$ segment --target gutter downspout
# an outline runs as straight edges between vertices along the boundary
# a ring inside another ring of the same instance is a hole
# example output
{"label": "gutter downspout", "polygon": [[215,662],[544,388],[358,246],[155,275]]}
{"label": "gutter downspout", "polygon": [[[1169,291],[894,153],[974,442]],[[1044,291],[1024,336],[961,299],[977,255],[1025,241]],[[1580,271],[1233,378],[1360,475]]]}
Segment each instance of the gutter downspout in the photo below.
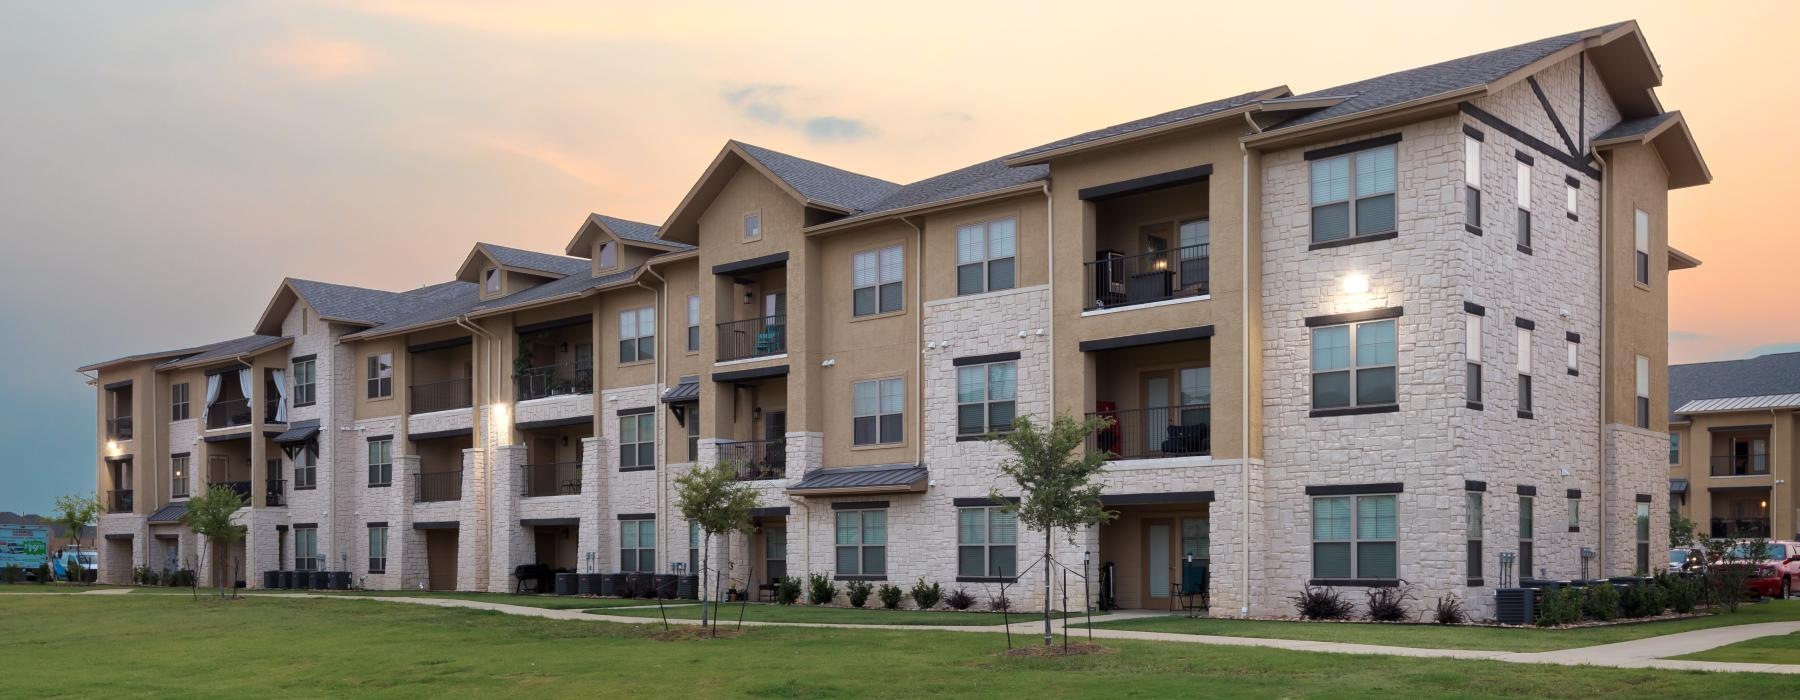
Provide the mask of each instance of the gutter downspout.
{"label": "gutter downspout", "polygon": [[1601,507],[1602,523],[1598,533],[1597,556],[1600,574],[1605,577],[1608,565],[1607,480],[1606,426],[1607,400],[1607,379],[1610,350],[1607,345],[1608,291],[1610,287],[1610,269],[1608,264],[1609,240],[1607,225],[1607,213],[1610,202],[1611,179],[1610,166],[1602,156],[1598,148],[1590,148],[1590,155],[1601,164],[1600,201],[1597,223],[1599,227],[1599,314],[1598,335],[1601,358],[1599,365],[1598,385],[1599,403],[1597,415],[1596,449],[1598,457],[1598,488]]}
{"label": "gutter downspout", "polygon": [[916,365],[917,370],[916,389],[915,394],[918,398],[917,418],[915,422],[916,434],[921,438],[915,441],[914,457],[913,462],[918,465],[923,465],[923,447],[925,431],[924,411],[925,401],[925,388],[924,313],[923,289],[924,235],[923,228],[910,217],[900,217],[901,220],[913,228],[916,235],[915,258],[915,284],[916,332],[915,345],[919,346]]}
{"label": "gutter downspout", "polygon": [[[465,314],[454,317],[455,324],[488,341],[487,348],[481,352],[483,369],[481,379],[483,407],[491,403],[493,380],[493,356],[499,341],[494,335],[473,322]],[[492,512],[493,505],[492,500],[496,492],[491,447],[487,431],[492,426],[493,414],[489,410],[481,432],[476,433],[477,442],[472,443],[480,450],[483,466],[487,472],[486,484],[487,488],[488,512]],[[492,536],[491,527],[474,533],[481,546],[478,551],[490,553],[476,558],[481,566],[475,576],[485,589],[490,580]],[[472,416],[479,414],[479,408],[471,406]],[[337,483],[334,478],[334,492]],[[474,396],[474,386],[470,393]]]}
{"label": "gutter downspout", "polygon": [[[1242,157],[1240,212],[1241,235],[1240,248],[1240,341],[1241,345],[1240,372],[1241,441],[1240,446],[1240,480],[1242,504],[1240,553],[1241,557],[1240,586],[1243,597],[1240,615],[1248,617],[1250,582],[1249,573],[1250,557],[1247,539],[1251,531],[1249,478],[1250,474],[1250,374],[1249,293],[1249,246],[1250,242],[1249,227],[1250,160],[1246,142],[1239,140]],[[1253,134],[1262,133],[1251,114],[1246,111],[1243,116]]]}
{"label": "gutter downspout", "polygon": [[[642,267],[643,273],[656,277],[660,286],[652,287],[639,280],[634,280],[634,284],[653,293],[653,306],[660,336],[660,327],[666,320],[664,313],[664,296],[667,284],[666,279],[651,269],[647,264]],[[654,450],[655,455],[657,479],[657,510],[659,519],[667,511],[668,477],[666,466],[667,455],[666,450]],[[664,380],[664,359],[667,352],[657,352],[655,359],[655,375],[653,386],[660,387]],[[661,391],[659,387],[654,403],[659,408],[655,412],[656,421],[666,432],[667,426],[661,410]],[[674,528],[661,528],[661,538],[672,537]],[[724,544],[728,555],[730,550],[729,538]],[[723,563],[728,565],[730,556],[725,556]],[[677,549],[671,547],[668,551],[673,552]],[[596,410],[596,420],[600,411]],[[658,443],[664,442],[659,438]]]}
{"label": "gutter downspout", "polygon": [[1057,414],[1056,393],[1055,322],[1055,302],[1056,298],[1054,257],[1055,243],[1054,206],[1050,186],[1050,182],[1046,180],[1042,185],[1042,190],[1046,200],[1046,218],[1047,222],[1046,239],[1046,276],[1051,313],[1047,322],[1047,338],[1050,348],[1049,377],[1049,405],[1052,418]]}

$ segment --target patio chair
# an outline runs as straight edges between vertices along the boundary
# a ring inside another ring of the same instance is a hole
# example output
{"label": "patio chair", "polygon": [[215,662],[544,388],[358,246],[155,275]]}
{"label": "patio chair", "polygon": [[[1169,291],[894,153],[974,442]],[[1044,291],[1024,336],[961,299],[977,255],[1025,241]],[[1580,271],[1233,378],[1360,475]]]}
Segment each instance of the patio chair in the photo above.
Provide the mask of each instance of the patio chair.
{"label": "patio chair", "polygon": [[756,333],[755,340],[755,352],[759,355],[771,354],[776,352],[781,329],[778,325]]}

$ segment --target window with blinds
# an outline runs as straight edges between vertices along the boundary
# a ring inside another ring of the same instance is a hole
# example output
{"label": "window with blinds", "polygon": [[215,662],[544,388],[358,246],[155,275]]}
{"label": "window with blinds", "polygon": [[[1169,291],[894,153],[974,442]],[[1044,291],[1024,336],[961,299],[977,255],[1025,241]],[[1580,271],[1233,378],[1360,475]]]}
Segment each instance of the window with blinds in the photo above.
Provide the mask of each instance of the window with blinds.
{"label": "window with blinds", "polygon": [[1313,498],[1314,577],[1322,579],[1397,579],[1397,497],[1390,494]]}
{"label": "window with blinds", "polygon": [[1010,361],[958,367],[958,420],[957,435],[962,436],[977,436],[1011,431],[1016,412],[1017,363]]}
{"label": "window with blinds", "polygon": [[1396,187],[1397,147],[1392,144],[1354,153],[1311,161],[1312,242],[1318,243],[1396,231]]}
{"label": "window with blinds", "polygon": [[959,296],[1014,288],[1016,284],[1016,220],[1009,218],[960,227],[958,231],[958,243],[957,292]]}
{"label": "window with blinds", "polygon": [[1016,514],[997,506],[965,508],[958,509],[958,575],[964,577],[999,577],[1010,578],[1017,575],[1016,549],[1017,537]]}
{"label": "window with blinds", "polygon": [[898,311],[904,308],[904,249],[900,244],[855,254],[852,263],[853,291],[853,316],[865,316]]}
{"label": "window with blinds", "polygon": [[904,439],[904,383],[902,379],[894,378],[856,382],[852,384],[853,400],[853,444],[858,446],[901,443]]}
{"label": "window with blinds", "polygon": [[881,576],[886,574],[886,544],[887,514],[884,509],[836,511],[836,574],[840,576]]}

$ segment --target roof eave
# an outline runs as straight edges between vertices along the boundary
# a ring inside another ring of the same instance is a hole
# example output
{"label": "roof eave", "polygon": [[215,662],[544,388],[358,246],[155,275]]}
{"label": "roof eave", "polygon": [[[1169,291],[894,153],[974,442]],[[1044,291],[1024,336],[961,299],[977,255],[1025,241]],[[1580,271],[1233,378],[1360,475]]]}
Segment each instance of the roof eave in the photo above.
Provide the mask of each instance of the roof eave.
{"label": "roof eave", "polygon": [[1048,182],[1048,178],[1040,178],[1029,182],[1000,189],[907,207],[850,217],[819,224],[802,229],[802,233],[807,236],[822,235],[901,217],[934,212],[966,205],[1006,198],[1041,190],[1043,183]]}
{"label": "roof eave", "polygon": [[1364,122],[1386,119],[1417,111],[1425,111],[1454,106],[1458,103],[1487,94],[1487,85],[1478,85],[1398,103],[1384,107],[1343,115],[1314,122],[1290,129],[1280,129],[1247,135],[1241,139],[1247,146],[1265,149],[1284,146],[1299,142],[1318,140],[1323,133],[1356,127]]}
{"label": "roof eave", "polygon": [[914,482],[903,484],[850,487],[836,487],[799,489],[789,488],[784,491],[788,494],[806,497],[894,493],[919,493],[927,490],[927,479],[921,479]]}
{"label": "roof eave", "polygon": [[1669,259],[1669,266],[1670,270],[1691,269],[1696,268],[1702,265],[1702,261],[1691,255],[1670,246],[1668,249]]}
{"label": "roof eave", "polygon": [[291,346],[295,340],[290,337],[284,337],[269,344],[231,355],[196,362],[189,360],[172,362],[157,368],[161,370],[196,369],[217,365],[238,362],[245,357],[255,357],[271,351]]}
{"label": "roof eave", "polygon": [[1244,113],[1261,110],[1260,101],[1291,92],[1285,85],[1265,90],[1244,104],[1164,124],[1131,131],[1111,136],[1004,160],[1002,164],[1012,167],[1042,164],[1072,155],[1115,146],[1161,135],[1169,132],[1212,123],[1235,117]]}

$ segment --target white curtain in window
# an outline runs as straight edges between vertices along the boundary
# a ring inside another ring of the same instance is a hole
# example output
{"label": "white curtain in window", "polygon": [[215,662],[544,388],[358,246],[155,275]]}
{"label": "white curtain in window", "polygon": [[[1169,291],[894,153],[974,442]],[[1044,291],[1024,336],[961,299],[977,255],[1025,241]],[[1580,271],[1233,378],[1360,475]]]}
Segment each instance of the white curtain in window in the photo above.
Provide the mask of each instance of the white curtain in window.
{"label": "white curtain in window", "polygon": [[287,419],[288,390],[285,380],[285,372],[281,369],[273,369],[270,374],[278,396],[278,401],[273,419],[275,422],[286,423]]}
{"label": "white curtain in window", "polygon": [[242,394],[247,404],[251,399],[253,393],[252,374],[250,368],[242,368],[237,371],[238,381]]}
{"label": "white curtain in window", "polygon": [[207,381],[205,403],[202,413],[202,423],[206,422],[211,406],[217,401],[221,388],[221,381],[222,375],[217,374],[207,376]]}

